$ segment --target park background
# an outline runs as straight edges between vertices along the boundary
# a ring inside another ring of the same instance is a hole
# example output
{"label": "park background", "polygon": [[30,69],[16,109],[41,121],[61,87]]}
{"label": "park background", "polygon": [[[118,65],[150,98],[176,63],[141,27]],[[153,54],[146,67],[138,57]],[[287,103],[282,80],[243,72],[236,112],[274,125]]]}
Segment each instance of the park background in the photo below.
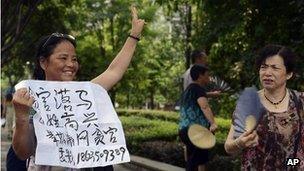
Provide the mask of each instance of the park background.
{"label": "park background", "polygon": [[146,24],[132,62],[123,78],[109,93],[123,124],[129,150],[133,154],[169,163],[183,168],[183,147],[177,136],[179,114],[178,113],[178,103],[182,90],[182,75],[190,65],[190,52],[195,49],[205,50],[208,55],[208,61],[211,73],[215,79],[209,89],[226,89],[219,98],[211,99],[212,109],[216,115],[219,130],[216,134],[217,144],[212,150],[212,159],[208,168],[230,170],[239,168],[239,158],[229,156],[225,153],[223,145],[230,126],[231,118],[239,92],[246,87],[254,85],[259,87],[258,75],[254,65],[256,52],[262,47],[270,43],[275,44],[281,44],[292,48],[298,56],[297,70],[292,80],[288,82],[288,87],[299,90],[304,92],[304,2],[300,0],[274,0],[260,1],[238,0],[133,0],[42,0],[1,0],[1,91],[3,97],[9,88],[24,79],[30,79],[34,68],[35,44],[41,36],[57,32],[70,34],[76,37],[78,58],[81,67],[77,77],[78,82],[90,80],[105,70],[122,46],[129,34],[131,24],[130,5],[135,4],[139,12],[139,18],[145,19]]}

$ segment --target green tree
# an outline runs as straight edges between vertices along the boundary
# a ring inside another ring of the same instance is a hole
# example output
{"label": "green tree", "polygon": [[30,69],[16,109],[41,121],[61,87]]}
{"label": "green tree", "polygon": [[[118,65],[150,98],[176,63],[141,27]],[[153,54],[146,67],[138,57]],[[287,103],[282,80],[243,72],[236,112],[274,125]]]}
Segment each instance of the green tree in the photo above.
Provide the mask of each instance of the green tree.
{"label": "green tree", "polygon": [[[58,31],[59,32],[67,33],[70,31],[66,25],[66,19],[70,14],[66,13],[67,8],[77,1],[66,1],[52,0],[50,1],[45,1],[41,3],[37,1],[23,1],[15,4],[15,8],[19,5],[21,16],[27,10],[31,10],[28,8],[35,8],[35,12],[31,11],[30,19],[27,19],[26,23],[22,24],[21,22],[23,32],[19,32],[14,35],[7,34],[12,37],[3,37],[2,42],[2,47],[4,51],[5,50],[2,54],[2,79],[8,78],[11,87],[22,79],[20,78],[25,78],[24,67],[28,68],[32,72],[34,67],[35,55],[35,47],[36,43],[42,35],[50,34],[50,33]],[[1,20],[4,25],[4,22],[11,23],[11,19],[15,17],[11,16],[4,19],[8,21]],[[8,10],[11,13],[15,13],[19,11],[13,11],[14,4],[12,1],[13,5],[9,7]],[[1,26],[5,28],[10,25]],[[3,35],[5,31],[3,29],[2,31]],[[14,24],[18,25],[18,21]],[[5,48],[6,44],[9,48]],[[26,5],[26,7],[22,7]]]}

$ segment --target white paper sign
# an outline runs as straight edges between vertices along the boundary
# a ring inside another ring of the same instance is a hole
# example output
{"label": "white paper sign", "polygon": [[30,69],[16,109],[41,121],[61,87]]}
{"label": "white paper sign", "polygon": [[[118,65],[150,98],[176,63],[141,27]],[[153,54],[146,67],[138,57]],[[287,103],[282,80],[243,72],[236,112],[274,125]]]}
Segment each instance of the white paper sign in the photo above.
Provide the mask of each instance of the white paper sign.
{"label": "white paper sign", "polygon": [[90,82],[62,82],[48,81],[26,80],[19,83],[15,86],[16,90],[20,88],[26,87],[35,99],[33,107],[36,112],[33,119],[37,141],[37,145],[35,157],[35,164],[40,165],[48,165],[75,168],[95,167],[116,164],[130,161],[129,153],[127,149],[123,129],[120,121],[115,111],[110,98],[105,89],[98,85]]}

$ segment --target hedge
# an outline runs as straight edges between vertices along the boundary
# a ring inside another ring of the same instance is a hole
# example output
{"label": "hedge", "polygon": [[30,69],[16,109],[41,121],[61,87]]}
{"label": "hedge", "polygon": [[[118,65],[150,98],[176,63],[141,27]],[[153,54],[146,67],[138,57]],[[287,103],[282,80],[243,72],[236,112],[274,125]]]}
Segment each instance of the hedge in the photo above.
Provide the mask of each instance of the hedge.
{"label": "hedge", "polygon": [[136,116],[121,116],[120,118],[123,124],[125,135],[127,137],[128,141],[134,141],[139,142],[155,140],[173,141],[176,140],[176,139],[178,127],[177,123],[165,121],[157,119],[153,120],[147,118]]}
{"label": "hedge", "polygon": [[[133,110],[119,109],[117,111],[123,126],[126,138],[127,146],[131,154],[133,154],[159,161],[169,163],[177,166],[184,167],[183,148],[184,145],[179,141],[178,132],[179,113],[175,112],[171,112],[154,110]],[[238,158],[232,157],[227,155],[224,149],[224,142],[228,134],[231,122],[229,119],[220,118],[216,118],[216,121],[219,127],[215,135],[217,141],[215,147],[211,149],[211,160],[208,165],[208,169],[218,169],[222,170],[222,166],[227,170],[235,170],[235,168],[239,168],[240,163]],[[221,165],[217,164],[221,163]]]}
{"label": "hedge", "polygon": [[[179,114],[176,112],[171,112],[155,110],[140,110],[119,109],[117,112],[121,119],[125,130],[126,136],[130,136],[130,140],[142,141],[147,140],[172,140],[176,139],[178,131]],[[224,142],[230,129],[230,125],[231,121],[227,119],[219,118],[215,118],[218,125],[218,129],[215,135],[218,142]]]}
{"label": "hedge", "polygon": [[117,112],[119,116],[139,116],[144,117],[150,119],[159,119],[161,120],[174,122],[178,123],[179,121],[179,114],[176,112],[163,111],[157,110],[143,110],[125,109],[117,109],[116,112]]}

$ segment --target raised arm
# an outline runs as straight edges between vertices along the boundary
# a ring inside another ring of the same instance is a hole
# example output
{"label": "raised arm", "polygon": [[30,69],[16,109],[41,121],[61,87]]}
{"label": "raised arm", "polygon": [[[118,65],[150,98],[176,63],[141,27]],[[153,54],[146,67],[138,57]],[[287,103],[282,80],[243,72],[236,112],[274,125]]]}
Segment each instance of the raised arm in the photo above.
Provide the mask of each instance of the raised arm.
{"label": "raised arm", "polygon": [[31,106],[32,106],[34,99],[29,95],[28,91],[24,88],[20,89],[19,89],[14,93],[12,102],[13,102],[14,107],[16,116],[15,119],[16,124],[12,142],[14,151],[20,159],[24,160],[28,158],[32,155],[35,150],[35,145],[33,140],[34,136],[33,128],[29,123],[29,111]]}
{"label": "raised arm", "polygon": [[209,91],[211,92],[207,92],[207,97],[210,98],[215,98],[220,96],[221,95],[221,91]]}
{"label": "raised arm", "polygon": [[[91,79],[92,82],[100,85],[107,90],[111,89],[116,83],[120,80],[127,69],[133,56],[136,46],[138,40],[134,38],[130,37],[128,37],[125,43],[120,51],[111,63],[105,72],[104,72],[92,80]],[[140,35],[144,25],[144,20],[140,19],[138,19],[137,11],[135,7],[132,7],[131,11],[132,13],[132,26],[131,33],[130,35],[134,37],[139,38]]]}

